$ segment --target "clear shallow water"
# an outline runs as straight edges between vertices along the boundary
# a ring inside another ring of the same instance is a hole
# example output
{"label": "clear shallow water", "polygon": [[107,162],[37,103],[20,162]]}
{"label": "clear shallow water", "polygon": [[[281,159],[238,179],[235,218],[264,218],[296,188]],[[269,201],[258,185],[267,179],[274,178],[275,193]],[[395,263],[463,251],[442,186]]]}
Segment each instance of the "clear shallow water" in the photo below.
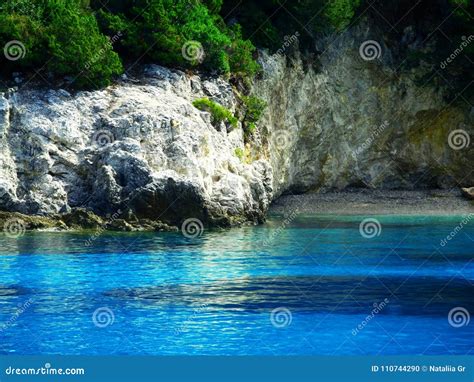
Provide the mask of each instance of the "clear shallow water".
{"label": "clear shallow water", "polygon": [[[472,223],[466,226],[444,247],[439,243],[461,223],[462,217],[377,217],[382,224],[381,235],[371,239],[361,237],[358,226],[363,217],[300,216],[288,225],[283,218],[274,217],[264,226],[205,233],[199,238],[188,239],[178,234],[149,233],[103,234],[89,248],[83,244],[90,238],[89,234],[33,233],[13,240],[0,235],[0,353],[35,354],[283,354],[474,354],[474,319],[466,326],[455,328],[448,323],[448,313],[452,308],[462,307],[474,315],[474,227]],[[388,303],[367,321],[375,305],[386,299]],[[98,308],[111,309],[96,318],[97,327],[92,318]],[[281,310],[272,323],[272,313],[276,308]],[[354,335],[354,330],[365,321],[365,326]]]}

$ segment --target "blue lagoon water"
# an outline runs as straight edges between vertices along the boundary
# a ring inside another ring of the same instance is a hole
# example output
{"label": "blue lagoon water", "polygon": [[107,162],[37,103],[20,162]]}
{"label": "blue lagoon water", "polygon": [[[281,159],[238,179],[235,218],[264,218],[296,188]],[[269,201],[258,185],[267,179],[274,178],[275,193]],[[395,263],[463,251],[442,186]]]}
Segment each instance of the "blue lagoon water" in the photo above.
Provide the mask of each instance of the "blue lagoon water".
{"label": "blue lagoon water", "polygon": [[[89,246],[84,245],[91,233],[28,233],[17,239],[0,236],[0,354],[135,355],[203,355],[424,354],[474,354],[474,320],[467,322],[463,312],[474,314],[474,225],[470,224],[462,227],[446,245],[439,244],[461,223],[462,217],[412,217],[380,216],[381,234],[369,239],[360,235],[359,224],[364,217],[351,216],[299,216],[293,220],[274,216],[263,226],[217,231],[205,231],[201,237],[190,239],[174,233],[103,233]],[[451,324],[448,318],[451,309],[464,309]]]}

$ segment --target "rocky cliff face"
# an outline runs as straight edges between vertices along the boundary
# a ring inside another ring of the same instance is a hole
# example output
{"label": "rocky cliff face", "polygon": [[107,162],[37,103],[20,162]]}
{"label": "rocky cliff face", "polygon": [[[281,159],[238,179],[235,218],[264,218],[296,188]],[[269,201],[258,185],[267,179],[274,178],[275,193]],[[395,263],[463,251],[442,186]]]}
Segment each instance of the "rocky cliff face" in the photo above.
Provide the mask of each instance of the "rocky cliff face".
{"label": "rocky cliff face", "polygon": [[264,68],[263,78],[255,83],[255,93],[270,102],[262,124],[267,132],[268,151],[274,174],[275,195],[288,190],[295,192],[326,189],[342,189],[349,186],[376,188],[400,188],[407,189],[448,187],[474,184],[474,173],[472,168],[474,149],[469,139],[474,138],[474,111],[459,94],[454,101],[446,101],[443,96],[450,87],[446,82],[435,86],[431,80],[437,68],[427,68],[422,65],[408,70],[394,62],[394,52],[404,47],[409,50],[429,52],[430,46],[421,45],[421,39],[409,27],[401,41],[385,43],[381,37],[364,51],[362,43],[373,38],[373,33],[363,23],[331,41],[323,41],[319,49],[322,53],[318,58],[318,66],[298,54],[291,59],[283,55],[262,55],[261,62]]}
{"label": "rocky cliff face", "polygon": [[148,67],[141,83],[121,83],[102,91],[82,92],[74,96],[64,91],[26,90],[0,96],[0,209],[28,214],[49,214],[66,211],[71,207],[87,207],[101,215],[116,214],[119,210],[127,219],[135,216],[179,224],[189,218],[199,219],[203,224],[225,226],[246,221],[261,222],[272,198],[272,173],[268,162],[263,159],[246,165],[235,154],[235,149],[244,147],[242,129],[238,128],[228,132],[225,125],[213,126],[209,114],[192,107],[192,100],[204,96],[210,97],[231,109],[235,108],[236,102],[230,85],[219,79],[208,80],[156,66]]}
{"label": "rocky cliff face", "polygon": [[[447,102],[443,97],[443,88],[418,80],[430,71],[422,67],[402,72],[393,63],[392,48],[380,40],[376,60],[364,58],[359,48],[370,36],[362,25],[347,32],[331,44],[323,44],[318,62],[309,62],[309,57],[260,54],[264,73],[254,84],[253,93],[269,102],[254,143],[245,146],[241,127],[233,129],[223,124],[213,127],[210,114],[196,109],[192,104],[193,99],[206,96],[234,111],[239,106],[231,86],[223,80],[192,75],[156,66],[147,67],[140,81],[124,81],[104,90],[72,95],[63,90],[24,90],[0,94],[0,209],[30,214],[49,214],[68,211],[70,207],[86,207],[101,215],[120,215],[125,219],[146,218],[178,225],[190,217],[209,225],[227,226],[248,221],[261,222],[272,199],[287,191],[296,192],[357,186],[376,188],[400,188],[445,187],[474,184],[472,136],[474,113],[464,102]],[[417,46],[417,37],[407,30],[402,44]],[[235,154],[237,148],[249,154],[244,161]]]}

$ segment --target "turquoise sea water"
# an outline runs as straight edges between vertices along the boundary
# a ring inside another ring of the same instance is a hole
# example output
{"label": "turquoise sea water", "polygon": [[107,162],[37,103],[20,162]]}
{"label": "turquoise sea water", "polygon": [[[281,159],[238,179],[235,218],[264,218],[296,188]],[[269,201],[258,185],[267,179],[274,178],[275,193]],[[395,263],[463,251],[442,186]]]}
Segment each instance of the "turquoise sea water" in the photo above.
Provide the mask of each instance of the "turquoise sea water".
{"label": "turquoise sea water", "polygon": [[[171,233],[103,233],[87,247],[88,233],[28,233],[17,239],[0,236],[0,353],[32,354],[135,355],[199,354],[226,355],[262,354],[273,355],[333,354],[474,354],[474,320],[467,321],[474,312],[474,226],[472,222],[459,228],[463,217],[375,217],[381,224],[380,236],[365,238],[358,229],[364,217],[322,216],[299,216],[295,219],[274,216],[263,226],[207,232],[194,239]],[[443,246],[440,242],[452,232],[456,234]]]}

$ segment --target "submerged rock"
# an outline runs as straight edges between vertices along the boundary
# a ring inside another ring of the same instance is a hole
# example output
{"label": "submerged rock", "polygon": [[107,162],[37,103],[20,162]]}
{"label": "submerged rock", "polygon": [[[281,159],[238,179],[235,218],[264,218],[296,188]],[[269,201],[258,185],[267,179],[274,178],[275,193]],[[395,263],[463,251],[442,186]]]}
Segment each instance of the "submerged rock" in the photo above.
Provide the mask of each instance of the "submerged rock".
{"label": "submerged rock", "polygon": [[76,228],[95,229],[104,226],[104,221],[99,217],[92,212],[82,208],[73,209],[70,213],[63,214],[58,218],[71,228]]}
{"label": "submerged rock", "polygon": [[0,211],[0,231],[3,231],[7,236],[14,237],[20,237],[25,231],[32,230],[64,230],[68,229],[67,225],[62,221],[55,217],[33,216],[16,213],[4,212]]}

